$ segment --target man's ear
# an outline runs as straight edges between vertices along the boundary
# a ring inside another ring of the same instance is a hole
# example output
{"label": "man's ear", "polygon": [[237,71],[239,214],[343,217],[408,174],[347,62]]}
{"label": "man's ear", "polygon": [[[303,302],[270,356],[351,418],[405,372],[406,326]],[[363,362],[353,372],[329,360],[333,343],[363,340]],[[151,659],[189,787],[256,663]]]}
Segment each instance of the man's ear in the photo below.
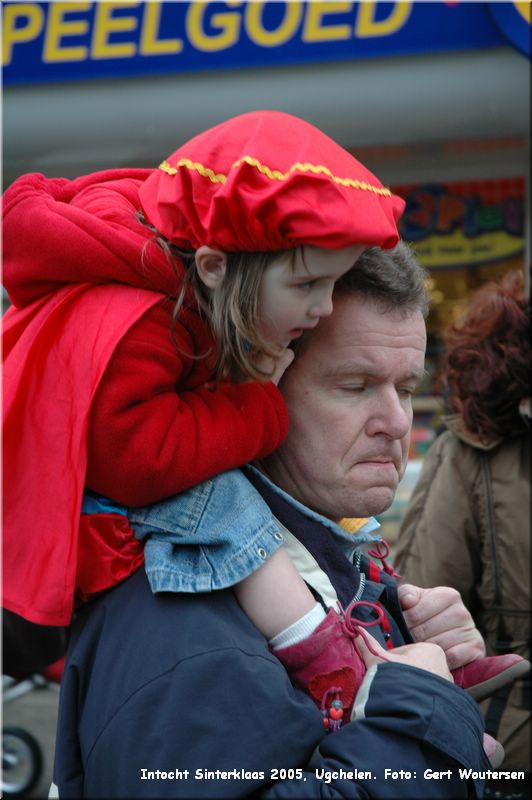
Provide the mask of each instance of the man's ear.
{"label": "man's ear", "polygon": [[225,275],[227,264],[227,257],[225,253],[221,251],[213,249],[205,245],[201,245],[196,251],[195,256],[196,269],[201,280],[207,288],[213,290],[219,287]]}

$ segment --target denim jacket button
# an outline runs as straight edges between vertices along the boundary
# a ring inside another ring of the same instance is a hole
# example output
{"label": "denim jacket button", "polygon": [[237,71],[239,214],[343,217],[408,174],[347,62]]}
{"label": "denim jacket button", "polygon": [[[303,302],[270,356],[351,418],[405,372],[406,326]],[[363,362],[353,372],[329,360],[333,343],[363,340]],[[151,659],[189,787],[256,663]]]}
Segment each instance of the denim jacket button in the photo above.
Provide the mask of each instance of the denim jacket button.
{"label": "denim jacket button", "polygon": [[260,558],[264,560],[267,558],[267,553],[265,549],[261,547],[257,551],[257,553]]}
{"label": "denim jacket button", "polygon": [[281,542],[284,541],[284,537],[283,534],[278,531],[276,533],[275,531],[274,537],[276,540]]}

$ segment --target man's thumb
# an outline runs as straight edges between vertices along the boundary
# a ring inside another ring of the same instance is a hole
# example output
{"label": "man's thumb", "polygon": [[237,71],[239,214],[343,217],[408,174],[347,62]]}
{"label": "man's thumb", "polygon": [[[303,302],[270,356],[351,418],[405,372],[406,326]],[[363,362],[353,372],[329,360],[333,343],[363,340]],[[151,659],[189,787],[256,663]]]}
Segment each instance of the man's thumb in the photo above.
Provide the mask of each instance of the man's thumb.
{"label": "man's thumb", "polygon": [[408,584],[403,584],[398,587],[398,594],[402,609],[407,610],[417,604],[421,596],[421,588]]}

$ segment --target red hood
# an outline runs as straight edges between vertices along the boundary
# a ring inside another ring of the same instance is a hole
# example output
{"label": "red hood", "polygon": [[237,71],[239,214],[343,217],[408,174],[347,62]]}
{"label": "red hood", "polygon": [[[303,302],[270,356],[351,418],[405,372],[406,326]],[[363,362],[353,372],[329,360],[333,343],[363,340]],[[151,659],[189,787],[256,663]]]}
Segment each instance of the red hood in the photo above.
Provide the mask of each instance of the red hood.
{"label": "red hood", "polygon": [[3,283],[13,304],[22,307],[65,284],[116,282],[175,295],[181,280],[175,273],[163,253],[152,244],[142,258],[145,243],[153,237],[151,231],[137,221],[137,212],[140,207],[138,196],[139,187],[152,173],[151,169],[125,169],[98,172],[72,180],[61,178],[49,179],[38,173],[23,175],[6,190],[3,200]]}

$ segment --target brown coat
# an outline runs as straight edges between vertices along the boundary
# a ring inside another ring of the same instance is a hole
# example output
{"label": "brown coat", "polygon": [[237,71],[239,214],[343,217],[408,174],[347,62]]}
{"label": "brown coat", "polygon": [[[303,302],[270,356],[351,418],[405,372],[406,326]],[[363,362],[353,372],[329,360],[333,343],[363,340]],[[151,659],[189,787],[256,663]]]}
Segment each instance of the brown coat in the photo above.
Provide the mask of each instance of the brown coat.
{"label": "brown coat", "polygon": [[[498,640],[503,639],[501,650],[516,652],[530,659],[530,438],[526,436],[483,443],[464,431],[457,415],[443,419],[448,429],[438,437],[425,457],[421,474],[402,523],[396,548],[395,567],[409,581],[424,587],[448,585],[458,590],[487,642],[488,654],[496,654]],[[530,699],[525,700],[525,680],[514,685],[497,733],[507,752],[503,768],[530,769]]]}

